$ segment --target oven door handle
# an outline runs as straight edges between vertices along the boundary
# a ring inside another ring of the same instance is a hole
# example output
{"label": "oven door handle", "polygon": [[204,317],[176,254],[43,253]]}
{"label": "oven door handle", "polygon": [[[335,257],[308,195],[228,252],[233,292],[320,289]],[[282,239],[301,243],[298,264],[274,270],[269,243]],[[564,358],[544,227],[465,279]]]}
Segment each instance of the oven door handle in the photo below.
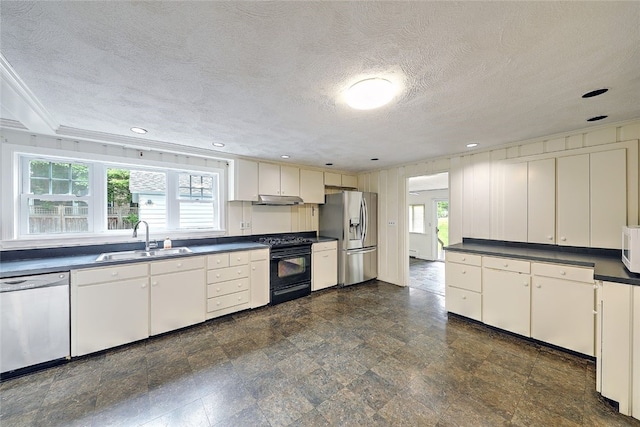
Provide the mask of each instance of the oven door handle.
{"label": "oven door handle", "polygon": [[272,254],[270,258],[273,260],[277,260],[296,257],[303,256],[311,255],[311,252],[307,251],[305,251],[301,252],[289,253],[280,255],[276,254]]}
{"label": "oven door handle", "polygon": [[307,283],[288,288],[278,290],[274,290],[273,293],[275,295],[280,295],[305,289],[305,288],[309,288],[310,285]]}

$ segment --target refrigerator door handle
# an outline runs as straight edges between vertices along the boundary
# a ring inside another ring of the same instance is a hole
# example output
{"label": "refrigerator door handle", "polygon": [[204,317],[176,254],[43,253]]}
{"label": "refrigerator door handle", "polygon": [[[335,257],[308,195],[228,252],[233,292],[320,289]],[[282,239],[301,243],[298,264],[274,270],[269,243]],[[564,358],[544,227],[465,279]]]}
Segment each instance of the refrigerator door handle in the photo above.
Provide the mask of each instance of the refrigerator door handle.
{"label": "refrigerator door handle", "polygon": [[368,228],[368,221],[367,206],[365,197],[363,195],[362,200],[362,220],[363,224],[362,241],[362,246],[366,245],[365,244]]}
{"label": "refrigerator door handle", "polygon": [[372,248],[368,249],[361,250],[363,249],[353,250],[347,250],[346,253],[347,256],[352,255],[363,254],[373,252],[377,250],[376,246]]}

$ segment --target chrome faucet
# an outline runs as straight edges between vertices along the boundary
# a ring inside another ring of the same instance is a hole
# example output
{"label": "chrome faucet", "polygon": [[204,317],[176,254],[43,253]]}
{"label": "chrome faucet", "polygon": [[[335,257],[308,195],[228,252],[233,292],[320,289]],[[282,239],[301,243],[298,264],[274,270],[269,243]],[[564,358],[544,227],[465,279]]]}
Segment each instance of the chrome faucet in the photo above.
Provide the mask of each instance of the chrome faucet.
{"label": "chrome faucet", "polygon": [[140,223],[144,223],[146,227],[145,247],[145,251],[149,251],[150,249],[149,234],[149,226],[147,222],[145,221],[139,221],[134,225],[132,237],[136,238],[137,236],[137,230]]}

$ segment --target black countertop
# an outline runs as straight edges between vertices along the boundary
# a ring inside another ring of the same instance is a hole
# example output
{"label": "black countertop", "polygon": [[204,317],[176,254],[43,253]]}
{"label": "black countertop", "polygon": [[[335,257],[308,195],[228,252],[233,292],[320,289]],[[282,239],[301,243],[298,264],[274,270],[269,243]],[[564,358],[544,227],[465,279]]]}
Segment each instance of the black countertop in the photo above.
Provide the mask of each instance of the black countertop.
{"label": "black countertop", "polygon": [[445,247],[445,250],[456,252],[465,252],[478,254],[527,260],[571,265],[594,268],[594,279],[640,286],[640,274],[630,273],[621,261],[621,255],[619,250],[584,248],[574,248],[549,245],[530,244],[465,238],[462,243],[455,244]]}
{"label": "black countertop", "polygon": [[[257,243],[258,238],[271,236],[275,235],[261,235],[257,236],[225,237],[217,238],[186,240],[173,240],[173,247],[186,246],[193,251],[189,254],[185,254],[138,259],[102,262],[97,262],[96,258],[102,253],[141,249],[139,242],[121,244],[52,248],[6,251],[0,252],[0,278],[14,277],[68,271],[72,269],[91,268],[141,262],[148,262],[172,259],[178,257],[186,257],[225,252],[261,249],[269,249],[268,245]],[[319,236],[312,232],[288,233],[288,234],[307,238],[315,243],[330,241],[335,239]]]}

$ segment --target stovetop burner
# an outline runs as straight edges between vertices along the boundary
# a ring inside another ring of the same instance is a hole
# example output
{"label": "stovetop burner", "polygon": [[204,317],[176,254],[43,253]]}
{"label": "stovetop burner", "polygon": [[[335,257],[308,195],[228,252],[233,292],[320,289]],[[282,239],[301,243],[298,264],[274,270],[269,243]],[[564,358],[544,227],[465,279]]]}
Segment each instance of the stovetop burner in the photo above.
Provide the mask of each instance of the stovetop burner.
{"label": "stovetop burner", "polygon": [[258,242],[264,244],[272,246],[288,246],[305,245],[312,244],[313,240],[307,238],[294,236],[285,236],[281,237],[272,237],[260,238]]}

